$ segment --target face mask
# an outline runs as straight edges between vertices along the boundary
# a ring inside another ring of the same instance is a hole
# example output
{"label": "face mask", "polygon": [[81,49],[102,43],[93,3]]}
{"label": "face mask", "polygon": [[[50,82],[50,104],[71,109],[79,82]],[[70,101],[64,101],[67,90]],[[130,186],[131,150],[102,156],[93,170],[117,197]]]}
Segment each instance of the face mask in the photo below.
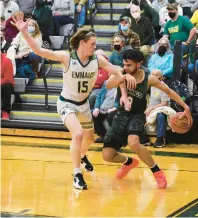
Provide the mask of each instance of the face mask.
{"label": "face mask", "polygon": [[140,13],[138,12],[134,12],[133,14],[132,12],[132,16],[134,19],[138,19],[140,17]]}
{"label": "face mask", "polygon": [[121,25],[121,29],[123,32],[127,32],[128,30],[128,26],[126,24],[125,26]]}
{"label": "face mask", "polygon": [[162,45],[162,47],[161,45],[158,49],[158,52],[159,56],[162,56],[160,57],[164,56],[165,52],[166,54],[167,48],[167,47]]}
{"label": "face mask", "polygon": [[121,46],[119,45],[114,45],[114,49],[117,51],[119,51],[121,48]]}
{"label": "face mask", "polygon": [[174,12],[169,12],[168,14],[170,18],[174,18],[176,15],[176,13]]}
{"label": "face mask", "polygon": [[35,31],[35,27],[33,26],[28,26],[27,29],[29,33],[33,33]]}

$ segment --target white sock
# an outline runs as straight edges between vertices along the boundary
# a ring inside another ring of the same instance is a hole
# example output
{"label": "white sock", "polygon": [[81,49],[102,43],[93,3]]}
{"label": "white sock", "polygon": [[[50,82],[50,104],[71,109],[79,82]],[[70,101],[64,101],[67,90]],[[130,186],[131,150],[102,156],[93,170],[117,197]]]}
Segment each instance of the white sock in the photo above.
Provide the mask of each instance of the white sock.
{"label": "white sock", "polygon": [[128,156],[126,156],[126,161],[122,164],[125,164],[128,160]]}
{"label": "white sock", "polygon": [[80,168],[74,168],[74,175],[76,175],[78,173],[82,173],[82,169]]}

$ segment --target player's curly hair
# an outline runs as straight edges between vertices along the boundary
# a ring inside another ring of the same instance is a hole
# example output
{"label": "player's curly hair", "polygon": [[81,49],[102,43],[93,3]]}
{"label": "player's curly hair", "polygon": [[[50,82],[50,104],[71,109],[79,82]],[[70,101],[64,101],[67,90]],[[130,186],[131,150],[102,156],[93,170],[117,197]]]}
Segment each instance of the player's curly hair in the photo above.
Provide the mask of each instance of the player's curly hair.
{"label": "player's curly hair", "polygon": [[125,51],[124,50],[123,59],[126,60],[131,60],[135,62],[135,63],[142,62],[140,63],[144,62],[144,56],[140,50],[136,49],[129,49]]}
{"label": "player's curly hair", "polygon": [[70,47],[73,51],[74,50],[78,49],[80,41],[82,40],[86,42],[92,37],[96,37],[96,34],[93,29],[86,29],[82,28],[78,30],[70,40]]}

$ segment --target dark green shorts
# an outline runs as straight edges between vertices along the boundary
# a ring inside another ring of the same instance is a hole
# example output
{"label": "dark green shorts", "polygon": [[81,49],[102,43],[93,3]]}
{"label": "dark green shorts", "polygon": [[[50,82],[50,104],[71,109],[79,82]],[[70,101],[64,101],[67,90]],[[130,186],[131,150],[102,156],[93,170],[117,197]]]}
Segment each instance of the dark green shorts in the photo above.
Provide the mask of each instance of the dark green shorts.
{"label": "dark green shorts", "polygon": [[128,115],[124,115],[117,113],[114,117],[112,124],[112,125],[106,134],[104,140],[104,144],[103,148],[108,147],[114,148],[115,150],[119,150],[122,146],[126,146],[128,143],[128,136],[131,135],[136,135],[140,137],[144,132],[144,127],[146,120],[145,115],[143,114]]}

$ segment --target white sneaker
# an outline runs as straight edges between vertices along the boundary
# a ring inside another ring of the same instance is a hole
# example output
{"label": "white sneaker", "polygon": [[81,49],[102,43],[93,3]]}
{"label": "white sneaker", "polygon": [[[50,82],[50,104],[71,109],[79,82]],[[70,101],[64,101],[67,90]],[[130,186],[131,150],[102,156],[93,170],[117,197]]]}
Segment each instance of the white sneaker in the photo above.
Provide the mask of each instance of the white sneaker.
{"label": "white sneaker", "polygon": [[84,180],[82,173],[76,173],[78,174],[74,175],[74,178],[73,185],[76,189],[87,190],[87,185]]}

